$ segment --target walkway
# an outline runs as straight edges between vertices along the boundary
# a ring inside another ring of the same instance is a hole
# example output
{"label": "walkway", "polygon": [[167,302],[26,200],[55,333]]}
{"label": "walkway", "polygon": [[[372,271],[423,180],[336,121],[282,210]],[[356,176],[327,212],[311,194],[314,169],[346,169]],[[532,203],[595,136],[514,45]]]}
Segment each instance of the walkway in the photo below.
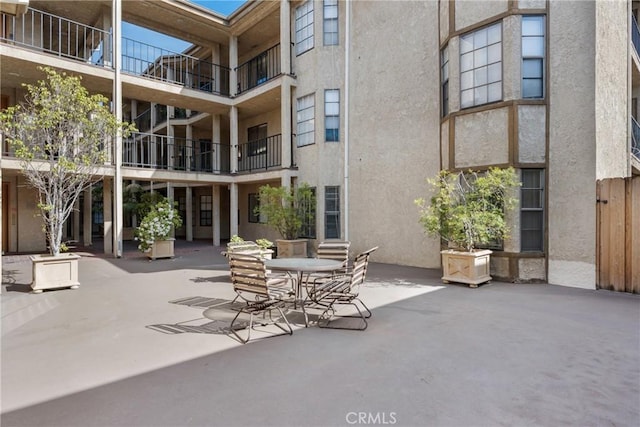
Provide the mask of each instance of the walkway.
{"label": "walkway", "polygon": [[149,262],[140,254],[128,252],[124,258],[114,259],[86,252],[80,263],[81,289],[28,294],[29,264],[24,256],[3,257],[2,324],[2,426],[253,426],[333,426],[367,424],[410,426],[551,426],[640,425],[640,296],[542,285],[494,283],[473,290],[459,285],[441,285],[437,271],[373,263],[362,297],[374,310],[366,332],[303,328],[298,317],[294,335],[254,341],[244,346],[224,335],[225,309],[221,308],[213,320],[202,316],[207,307],[224,304],[233,298],[226,261],[216,248],[200,243],[183,243],[175,259]]}

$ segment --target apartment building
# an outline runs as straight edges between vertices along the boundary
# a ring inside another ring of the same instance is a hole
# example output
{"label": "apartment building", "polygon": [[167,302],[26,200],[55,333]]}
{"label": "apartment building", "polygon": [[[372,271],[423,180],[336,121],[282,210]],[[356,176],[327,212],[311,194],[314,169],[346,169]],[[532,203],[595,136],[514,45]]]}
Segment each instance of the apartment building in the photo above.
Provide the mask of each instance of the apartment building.
{"label": "apartment building", "polygon": [[[513,166],[521,176],[520,205],[510,216],[511,238],[495,244],[491,270],[496,277],[522,281],[539,280],[562,285],[597,288],[602,270],[599,184],[608,180],[629,181],[632,195],[640,173],[640,128],[637,115],[640,80],[638,9],[635,1],[563,1],[559,0],[431,1],[250,1],[227,18],[183,0],[126,1],[108,0],[90,2],[3,0],[0,52],[2,108],[18,102],[25,95],[21,83],[33,83],[44,76],[36,67],[46,65],[80,76],[89,91],[103,93],[113,101],[114,114],[136,124],[138,132],[112,146],[106,176],[86,192],[68,228],[68,237],[86,244],[103,244],[105,252],[121,256],[123,240],[130,239],[137,220],[123,208],[123,192],[133,184],[164,194],[177,201],[184,220],[177,239],[207,239],[217,246],[236,233],[248,239],[279,238],[253,212],[261,184],[294,186],[305,181],[316,190],[315,222],[304,227],[311,244],[334,238],[351,240],[354,252],[379,244],[374,261],[432,268],[440,267],[440,241],[424,236],[413,199],[427,195],[426,179],[441,169],[458,170]],[[9,147],[2,146],[2,239],[4,252],[34,252],[46,250],[36,211],[35,193],[27,187]],[[123,21],[190,42],[191,47],[179,53],[120,35]],[[640,250],[629,247],[640,241],[640,194],[624,210],[626,228],[634,230],[628,239],[625,265],[640,264]]]}

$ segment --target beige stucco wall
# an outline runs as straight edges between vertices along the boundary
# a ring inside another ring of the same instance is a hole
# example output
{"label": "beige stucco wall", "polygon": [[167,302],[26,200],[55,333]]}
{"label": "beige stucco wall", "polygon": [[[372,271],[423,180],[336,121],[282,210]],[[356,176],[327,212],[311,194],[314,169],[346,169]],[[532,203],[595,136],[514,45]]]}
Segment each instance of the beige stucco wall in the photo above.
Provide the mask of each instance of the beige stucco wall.
{"label": "beige stucco wall", "polygon": [[523,281],[542,281],[546,280],[546,275],[545,258],[519,258],[518,263],[519,279]]}
{"label": "beige stucco wall", "polygon": [[38,194],[36,190],[27,185],[26,180],[22,177],[18,177],[16,187],[12,188],[16,195],[17,209],[18,214],[14,224],[14,217],[10,218],[10,227],[15,226],[18,235],[17,248],[17,252],[37,253],[42,252],[46,252],[46,239],[42,228],[43,222],[37,205],[38,201]]}
{"label": "beige stucco wall", "polygon": [[546,131],[545,127],[546,117],[546,107],[543,105],[519,105],[518,109],[518,160],[522,163],[545,163],[546,141]]}
{"label": "beige stucco wall", "polygon": [[502,21],[502,63],[503,73],[502,78],[503,88],[503,100],[507,101],[521,98],[521,15],[506,16]]}
{"label": "beige stucco wall", "polygon": [[596,179],[630,176],[629,168],[628,127],[630,109],[628,96],[629,90],[628,73],[629,56],[628,17],[627,10],[630,3],[624,0],[611,0],[611,1],[595,3],[596,46],[595,50],[596,84],[595,90],[596,140],[597,151],[596,164]]}
{"label": "beige stucco wall", "polygon": [[486,0],[482,1],[468,0],[455,0],[455,21],[456,31],[504,12],[508,11],[508,0]]}
{"label": "beige stucco wall", "polygon": [[595,289],[595,233],[596,229],[595,212],[596,161],[594,104],[595,100],[595,51],[594,47],[595,29],[595,6],[593,2],[573,1],[558,1],[550,4],[549,61],[553,76],[549,81],[549,102],[550,114],[549,131],[548,210],[548,253],[549,283]]}
{"label": "beige stucco wall", "polygon": [[449,120],[445,120],[441,125],[441,144],[440,148],[441,156],[441,169],[448,169],[449,165]]}
{"label": "beige stucco wall", "polygon": [[449,25],[450,1],[439,1],[439,31],[440,43],[443,43],[446,39],[449,33]]}
{"label": "beige stucco wall", "polygon": [[508,108],[501,108],[457,116],[455,122],[455,167],[460,168],[508,163]]}
{"label": "beige stucco wall", "polygon": [[379,245],[381,249],[373,255],[376,261],[428,267],[440,267],[439,242],[425,237],[418,223],[418,211],[412,200],[427,195],[426,178],[435,174],[439,169],[439,85],[439,64],[437,28],[438,2],[388,1],[372,2],[352,2],[353,17],[350,85],[351,94],[349,171],[350,175],[350,239],[355,252]]}
{"label": "beige stucco wall", "polygon": [[546,6],[546,0],[517,0],[517,7],[521,9],[544,9]]}

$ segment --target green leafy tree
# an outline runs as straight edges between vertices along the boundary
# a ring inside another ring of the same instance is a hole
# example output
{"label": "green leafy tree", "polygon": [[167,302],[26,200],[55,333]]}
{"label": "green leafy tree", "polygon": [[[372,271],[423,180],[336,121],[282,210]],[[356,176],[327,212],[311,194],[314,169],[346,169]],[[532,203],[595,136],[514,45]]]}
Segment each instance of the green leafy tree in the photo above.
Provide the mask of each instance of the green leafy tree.
{"label": "green leafy tree", "polygon": [[292,240],[297,238],[300,234],[303,224],[313,220],[313,209],[309,209],[309,206],[315,206],[315,197],[312,190],[308,185],[303,183],[296,188],[263,186],[259,188],[259,205],[255,210],[255,214],[266,216],[266,223],[273,228],[286,240]]}
{"label": "green leafy tree", "polygon": [[509,227],[505,220],[505,212],[514,208],[517,202],[513,192],[520,184],[514,168],[491,168],[485,173],[473,171],[454,173],[442,171],[434,178],[427,180],[434,193],[429,203],[423,198],[414,200],[420,210],[419,221],[427,234],[440,237],[447,242],[458,248],[471,251],[478,245],[485,245],[508,238]]}
{"label": "green leafy tree", "polygon": [[21,163],[24,175],[29,183],[38,190],[40,207],[51,255],[59,255],[62,244],[63,227],[81,193],[88,188],[92,181],[100,179],[104,175],[100,168],[108,158],[106,148],[120,130],[125,138],[134,128],[129,124],[118,122],[109,109],[109,100],[101,95],[90,95],[82,85],[79,77],[69,76],[49,68],[40,68],[46,75],[46,79],[32,85],[25,85],[27,92],[24,103],[9,108],[0,113],[0,125],[5,138]]}

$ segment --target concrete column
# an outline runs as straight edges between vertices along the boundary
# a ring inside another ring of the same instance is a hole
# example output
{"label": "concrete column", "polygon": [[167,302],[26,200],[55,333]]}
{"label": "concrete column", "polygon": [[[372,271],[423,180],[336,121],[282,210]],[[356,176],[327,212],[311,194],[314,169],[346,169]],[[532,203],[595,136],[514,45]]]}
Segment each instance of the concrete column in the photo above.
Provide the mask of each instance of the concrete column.
{"label": "concrete column", "polygon": [[[114,228],[112,236],[113,241],[112,245],[113,255],[116,257],[122,257],[123,225],[124,220],[123,207],[123,183],[121,167],[122,165],[122,147],[123,141],[122,134],[119,130],[114,139],[114,157],[113,161],[114,167],[114,183],[113,187],[114,201]],[[121,60],[122,14],[122,7],[121,0],[113,0],[113,20],[114,54],[112,59],[114,69],[113,96],[114,116],[120,123],[123,119],[122,102]]]}
{"label": "concrete column", "polygon": [[238,173],[238,156],[239,150],[238,143],[239,145],[238,134],[238,111],[236,106],[232,106],[230,112],[230,129],[231,161],[231,173]]}
{"label": "concrete column", "polygon": [[221,63],[220,52],[220,44],[214,44],[211,48],[211,59],[212,67],[211,71],[212,81],[212,90],[216,93],[220,93],[222,88],[221,83],[222,79],[220,74],[221,70],[219,64]]}
{"label": "concrete column", "polygon": [[239,202],[238,197],[238,183],[231,183],[230,186],[230,235],[232,236],[238,234],[238,224],[239,220],[238,215]]}
{"label": "concrete column", "polygon": [[106,177],[103,180],[103,230],[104,254],[110,254],[113,252],[113,232],[112,209],[112,178]]}
{"label": "concrete column", "polygon": [[220,145],[221,143],[221,120],[220,115],[211,115],[212,121],[212,143],[213,143],[211,155],[211,161],[212,167],[214,172],[220,174],[222,162]]}
{"label": "concrete column", "polygon": [[291,30],[290,7],[289,0],[280,0],[280,54],[281,70],[282,74],[292,74],[291,59]]}
{"label": "concrete column", "polygon": [[190,242],[193,241],[193,223],[192,219],[193,217],[192,188],[188,185],[185,190],[186,204],[186,218],[183,218],[185,224],[186,236],[186,240]]}
{"label": "concrete column", "polygon": [[84,191],[83,210],[83,242],[84,246],[92,246],[92,188],[91,186]]}
{"label": "concrete column", "polygon": [[212,224],[213,246],[220,246],[220,224],[221,220],[220,199],[220,187],[217,185],[212,185]]}
{"label": "concrete column", "polygon": [[[167,182],[166,186],[167,192],[167,198],[172,204],[174,200],[174,187],[172,183],[171,182]],[[175,237],[175,230],[176,229],[172,230],[171,237]]]}
{"label": "concrete column", "polygon": [[[113,51],[113,41],[110,37],[105,37],[103,48],[103,63],[105,67],[109,67],[112,65]],[[108,32],[111,30],[112,22],[112,12],[116,7],[115,3],[121,0],[113,0],[111,11],[107,6],[103,7],[102,12],[102,29]]]}
{"label": "concrete column", "polygon": [[291,110],[292,106],[291,97],[291,86],[288,80],[286,79],[282,81],[281,90],[281,151],[282,155],[281,164],[283,168],[288,168],[294,166],[292,147],[292,118]]}
{"label": "concrete column", "polygon": [[230,36],[229,45],[229,63],[230,73],[229,80],[230,88],[229,88],[231,97],[237,95],[237,76],[236,69],[238,65],[238,41],[237,36]]}

